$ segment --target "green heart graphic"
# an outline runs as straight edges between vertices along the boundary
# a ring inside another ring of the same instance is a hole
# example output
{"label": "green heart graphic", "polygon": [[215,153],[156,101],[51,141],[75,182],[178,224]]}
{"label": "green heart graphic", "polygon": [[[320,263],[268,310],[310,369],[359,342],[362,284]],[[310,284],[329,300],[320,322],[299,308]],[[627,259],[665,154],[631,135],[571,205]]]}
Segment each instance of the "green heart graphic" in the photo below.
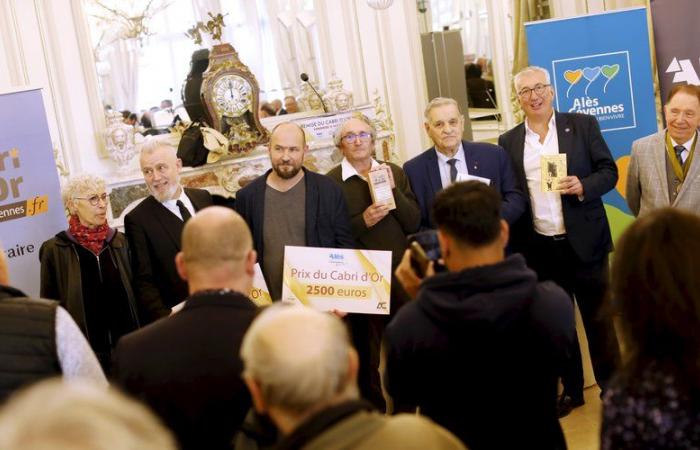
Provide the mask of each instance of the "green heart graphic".
{"label": "green heart graphic", "polygon": [[620,69],[620,68],[619,64],[616,64],[612,65],[606,65],[602,66],[601,71],[602,74],[609,80],[616,76]]}

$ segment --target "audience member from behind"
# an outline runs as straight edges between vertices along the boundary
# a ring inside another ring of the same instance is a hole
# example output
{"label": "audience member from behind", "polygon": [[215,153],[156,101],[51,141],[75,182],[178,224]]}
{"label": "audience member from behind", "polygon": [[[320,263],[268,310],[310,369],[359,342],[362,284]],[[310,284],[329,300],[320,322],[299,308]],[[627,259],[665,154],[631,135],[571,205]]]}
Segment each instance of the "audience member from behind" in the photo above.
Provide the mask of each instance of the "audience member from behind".
{"label": "audience member from behind", "polygon": [[23,292],[10,286],[8,267],[4,252],[0,247],[0,403],[16,390],[44,378],[61,375],[67,379],[80,378],[106,387],[107,382],[96,358],[89,345],[70,315],[54,301],[27,298]]}
{"label": "audience member from behind", "polygon": [[64,204],[70,215],[68,229],[60,232],[42,244],[39,252],[41,263],[41,297],[56,300],[69,312],[88,340],[106,373],[110,372],[112,350],[121,336],[137,329],[139,325],[135,295],[132,289],[132,275],[128,242],[124,235],[107,224],[107,211],[109,200],[104,180],[94,175],[86,174],[71,178],[62,193]]}
{"label": "audience member from behind", "polygon": [[146,407],[113,390],[107,390],[91,385],[64,382],[60,380],[47,380],[14,395],[0,413],[0,447],[4,450],[159,450],[175,450],[176,446],[172,436]]}
{"label": "audience member from behind", "polygon": [[254,321],[244,339],[241,354],[245,366],[244,379],[250,390],[257,413],[267,414],[284,436],[277,449],[290,449],[318,450],[330,448],[355,449],[459,449],[464,448],[455,437],[426,419],[413,415],[385,416],[373,411],[370,405],[359,399],[357,382],[358,360],[357,353],[351,346],[346,328],[335,316],[299,306],[275,305],[268,308]]}
{"label": "audience member from behind", "polygon": [[620,315],[621,340],[624,344],[623,363],[603,397],[604,405],[601,449],[637,449],[646,448],[683,449],[700,448],[700,305],[700,278],[697,273],[697,256],[700,252],[700,216],[676,208],[663,208],[651,212],[634,222],[618,241],[612,268],[613,313]]}
{"label": "audience member from behind", "polygon": [[243,219],[230,209],[214,206],[200,212],[185,224],[182,239],[182,250],[175,259],[178,272],[189,284],[189,295],[182,310],[121,339],[117,347],[114,370],[116,380],[130,393],[148,403],[175,434],[183,450],[194,449],[227,449],[251,405],[250,398],[241,378],[242,366],[238,353],[243,336],[258,309],[247,296],[252,285],[256,255],[252,247],[252,237]]}
{"label": "audience member from behind", "polygon": [[[469,181],[452,185],[436,195],[433,211],[442,257],[447,270],[423,280],[416,299],[402,308],[385,330],[386,360],[385,385],[398,411],[419,411],[461,438],[468,447],[474,449],[504,449],[517,448],[560,449],[567,448],[557,417],[558,369],[575,333],[573,308],[567,294],[552,282],[538,283],[536,274],[526,266],[524,258],[518,254],[504,258],[504,249],[508,240],[508,225],[500,216],[500,197],[495,190],[478,181]],[[410,251],[406,251],[396,275],[409,293],[417,291],[420,281],[411,267]]]}

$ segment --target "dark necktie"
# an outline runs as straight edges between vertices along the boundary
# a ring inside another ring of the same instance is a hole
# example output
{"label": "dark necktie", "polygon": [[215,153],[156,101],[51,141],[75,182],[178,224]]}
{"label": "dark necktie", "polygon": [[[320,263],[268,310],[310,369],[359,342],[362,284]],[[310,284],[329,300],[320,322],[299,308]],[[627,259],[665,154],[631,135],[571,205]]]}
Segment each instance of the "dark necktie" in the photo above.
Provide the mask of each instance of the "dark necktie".
{"label": "dark necktie", "polygon": [[682,152],[686,150],[684,146],[682,145],[676,145],[674,148],[677,159],[681,165],[682,166],[683,165]]}
{"label": "dark necktie", "polygon": [[447,161],[447,163],[450,167],[450,180],[453,184],[454,183],[457,177],[457,171],[456,166],[457,160],[453,158]]}
{"label": "dark necktie", "polygon": [[191,215],[189,211],[185,206],[182,201],[178,200],[177,199],[176,205],[177,205],[181,215],[184,224],[185,223],[191,218]]}

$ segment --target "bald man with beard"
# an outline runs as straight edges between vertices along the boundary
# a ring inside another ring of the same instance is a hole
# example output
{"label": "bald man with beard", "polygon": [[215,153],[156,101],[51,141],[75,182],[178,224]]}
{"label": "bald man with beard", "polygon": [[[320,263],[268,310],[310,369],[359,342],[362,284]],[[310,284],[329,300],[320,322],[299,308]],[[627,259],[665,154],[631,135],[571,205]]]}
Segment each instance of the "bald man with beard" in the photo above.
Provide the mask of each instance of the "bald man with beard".
{"label": "bald man with beard", "polygon": [[175,261],[178,273],[189,284],[189,295],[182,310],[122,338],[117,346],[114,368],[115,378],[126,391],[147,403],[176,435],[182,449],[229,449],[234,435],[251,405],[251,401],[241,378],[242,364],[238,354],[243,336],[256,313],[257,308],[247,296],[252,285],[256,253],[253,249],[251,233],[242,218],[230,209],[214,206],[198,213],[185,224],[182,239],[182,251],[177,254]]}

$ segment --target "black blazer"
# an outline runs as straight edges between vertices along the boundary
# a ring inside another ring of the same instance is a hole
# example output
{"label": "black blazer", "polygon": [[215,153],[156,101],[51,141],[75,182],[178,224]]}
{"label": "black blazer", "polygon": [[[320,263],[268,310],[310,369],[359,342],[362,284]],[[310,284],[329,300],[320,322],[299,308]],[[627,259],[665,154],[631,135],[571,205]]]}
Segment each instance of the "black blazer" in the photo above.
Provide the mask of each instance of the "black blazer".
{"label": "black blazer", "polygon": [[132,395],[148,404],[176,435],[183,449],[231,449],[230,444],[251,405],[250,397],[241,377],[243,367],[239,352],[243,337],[257,312],[256,306],[244,295],[234,292],[196,295],[190,298],[180,312],[123,337],[118,343],[115,354],[113,374],[119,385]]}
{"label": "black blazer", "polygon": [[[502,197],[502,216],[510,224],[521,216],[526,207],[526,199],[522,191],[517,188],[516,181],[510,161],[503,149],[495,145],[486,143],[462,141],[467,166],[470,175],[478,176],[490,179],[490,184]],[[432,206],[436,193],[443,189],[438,165],[437,150],[433,147],[404,163],[403,168],[409,180],[411,188],[417,199],[421,212],[421,228],[435,228],[431,215]]]}
{"label": "black blazer", "polygon": [[[564,221],[569,242],[579,258],[585,262],[599,261],[607,255],[613,248],[609,225],[601,197],[614,188],[618,179],[618,170],[595,117],[582,114],[555,112],[559,152],[567,154],[567,171],[569,176],[577,176],[583,185],[584,197],[581,202],[575,195],[565,195],[561,196]],[[529,196],[529,191],[525,177],[524,166],[525,124],[521,123],[499,137],[499,144],[509,153],[516,176],[519,188]],[[511,227],[511,245],[513,250],[527,254],[534,232],[531,206],[529,201],[525,214]]]}
{"label": "black blazer", "polygon": [[[313,247],[346,248],[357,248],[351,232],[347,206],[341,188],[330,178],[303,168],[305,174],[304,179],[306,191],[305,208],[305,220],[306,246]],[[264,241],[263,237],[265,192],[267,184],[266,180],[272,169],[254,180],[236,193],[235,209],[246,221],[251,231],[260,266],[263,267]]]}
{"label": "black blazer", "polygon": [[[176,270],[174,260],[181,247],[181,236],[184,225],[182,221],[152,196],[149,196],[126,215],[124,220],[125,230],[132,253],[132,267],[134,275],[134,286],[139,304],[142,323],[149,323],[170,313],[170,308],[184,300],[188,294],[187,283],[180,278]],[[185,188],[185,192],[197,211],[213,204],[211,195],[206,190]]]}

